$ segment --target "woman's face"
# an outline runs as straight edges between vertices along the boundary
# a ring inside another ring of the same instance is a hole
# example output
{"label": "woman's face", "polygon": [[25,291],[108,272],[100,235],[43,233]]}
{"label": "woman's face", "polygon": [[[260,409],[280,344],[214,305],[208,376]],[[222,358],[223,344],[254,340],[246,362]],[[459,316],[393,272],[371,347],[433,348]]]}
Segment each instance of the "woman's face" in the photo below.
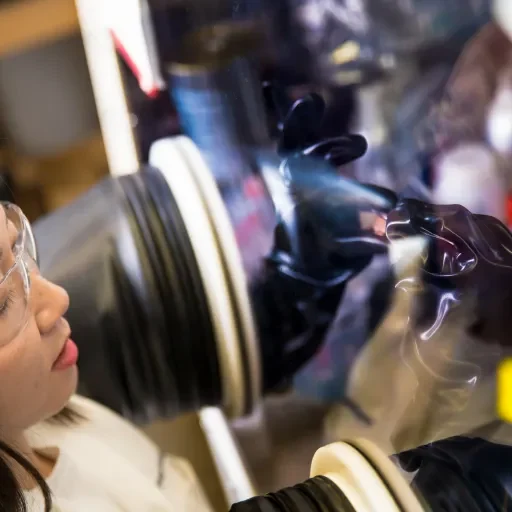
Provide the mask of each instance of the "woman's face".
{"label": "woman's face", "polygon": [[[69,325],[63,317],[69,307],[69,298],[65,290],[44,279],[33,264],[30,268],[30,292],[24,293],[22,274],[16,269],[0,286],[0,435],[19,432],[60,411],[66,404],[70,396],[75,390],[77,382],[77,368],[75,364],[59,369],[53,367],[70,335]],[[18,231],[13,223],[8,220],[4,208],[0,206],[0,269],[3,277],[16,261],[13,250]]]}

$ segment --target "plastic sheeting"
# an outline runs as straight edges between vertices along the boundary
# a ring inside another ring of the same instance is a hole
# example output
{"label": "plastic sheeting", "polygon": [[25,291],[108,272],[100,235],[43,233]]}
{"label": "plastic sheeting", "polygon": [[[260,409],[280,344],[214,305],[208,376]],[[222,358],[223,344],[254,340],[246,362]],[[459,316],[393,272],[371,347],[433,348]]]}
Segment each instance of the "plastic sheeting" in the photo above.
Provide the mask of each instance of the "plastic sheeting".
{"label": "plastic sheeting", "polygon": [[[510,310],[512,302],[512,261],[511,257],[512,237],[506,226],[491,217],[471,214],[460,206],[433,206],[414,200],[404,200],[388,215],[386,235],[390,243],[390,256],[394,276],[389,309],[359,352],[347,375],[347,382],[339,393],[347,396],[364,415],[357,415],[345,405],[334,407],[327,422],[327,430],[330,440],[358,436],[369,438],[390,454],[403,451],[438,440],[459,435],[479,437],[505,444],[512,444],[512,429],[497,419],[495,391],[497,367],[504,358],[511,355],[510,333]],[[368,312],[362,307],[346,327],[335,333],[339,342]]]}

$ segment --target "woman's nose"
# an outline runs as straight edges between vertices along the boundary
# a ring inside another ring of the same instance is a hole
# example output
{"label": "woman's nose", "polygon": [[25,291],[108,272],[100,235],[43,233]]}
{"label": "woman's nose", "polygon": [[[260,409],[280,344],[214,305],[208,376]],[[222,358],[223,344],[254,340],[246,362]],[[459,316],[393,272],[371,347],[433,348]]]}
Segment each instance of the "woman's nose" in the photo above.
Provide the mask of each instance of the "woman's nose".
{"label": "woman's nose", "polygon": [[52,330],[60,318],[64,316],[69,307],[69,296],[63,288],[45,279],[38,272],[32,272],[31,277],[31,301],[34,314],[37,325],[41,334],[47,334]]}

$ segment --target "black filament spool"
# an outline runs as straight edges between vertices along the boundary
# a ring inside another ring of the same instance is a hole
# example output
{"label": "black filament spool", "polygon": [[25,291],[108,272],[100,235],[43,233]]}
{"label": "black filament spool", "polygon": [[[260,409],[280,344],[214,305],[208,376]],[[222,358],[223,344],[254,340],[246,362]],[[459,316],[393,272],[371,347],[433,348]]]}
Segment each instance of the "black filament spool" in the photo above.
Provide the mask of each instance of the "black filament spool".
{"label": "black filament spool", "polygon": [[[135,291],[136,287],[118,261],[113,261],[111,273],[113,287],[116,291],[116,311],[122,312],[123,320],[112,318],[112,314],[104,315],[101,321],[101,328],[107,339],[112,341],[106,346],[108,366],[109,370],[123,391],[119,396],[121,400],[110,406],[125,414],[129,411],[130,419],[137,423],[144,423],[152,419],[152,412],[156,406],[152,398],[156,395],[153,382],[148,381],[146,373],[135,368],[134,360],[137,356],[132,347],[144,338],[145,328],[144,314],[140,305],[140,300]],[[89,372],[86,372],[86,384],[90,385]],[[82,381],[85,373],[81,372]],[[133,377],[140,374],[139,378]]]}
{"label": "black filament spool", "polygon": [[[147,340],[139,340],[138,346],[133,348],[142,361],[148,357],[152,361],[153,377],[157,385],[152,387],[154,394],[147,403],[156,402],[158,415],[164,417],[173,416],[209,405],[220,405],[222,400],[221,382],[215,335],[197,262],[178,208],[166,181],[157,169],[148,169],[141,173],[125,176],[119,180],[132,220],[132,232],[136,236],[139,256],[145,263],[146,282],[151,292],[151,303],[144,306],[146,321],[150,320]],[[145,389],[149,383],[146,371],[136,378]],[[139,404],[143,409],[147,405]]]}
{"label": "black filament spool", "polygon": [[[221,379],[216,344],[216,338],[204,287],[191,244],[178,208],[167,183],[158,169],[146,168],[140,175],[148,195],[149,204],[152,208],[155,230],[160,230],[160,236],[154,236],[171,258],[174,269],[173,273],[174,279],[169,284],[171,297],[176,301],[180,301],[186,313],[182,318],[186,337],[190,363],[193,367],[193,372],[188,377],[194,376],[196,384],[196,401],[188,410],[196,410],[207,405],[219,405],[222,400]],[[171,332],[170,343],[174,342],[175,333]]]}
{"label": "black filament spool", "polygon": [[[148,403],[155,402],[159,416],[166,416],[173,413],[165,409],[170,402],[176,406],[174,414],[179,413],[179,401],[184,393],[175,376],[175,371],[168,367],[165,356],[166,348],[164,340],[169,339],[164,322],[165,314],[165,306],[162,301],[159,288],[161,287],[160,265],[156,258],[154,246],[152,242],[146,217],[146,205],[142,204],[137,193],[132,174],[121,178],[119,182],[124,193],[126,202],[131,218],[132,233],[135,238],[140,261],[144,270],[146,287],[148,292],[145,298],[139,299],[140,305],[144,312],[145,339],[133,340],[130,349],[139,360],[146,360],[150,367],[155,384],[153,391],[154,395],[149,397]],[[137,379],[143,385],[147,385],[148,377],[140,373]]]}
{"label": "black filament spool", "polygon": [[164,363],[177,370],[186,372],[184,376],[174,374],[173,379],[176,384],[179,396],[179,402],[176,409],[180,413],[192,409],[199,403],[198,376],[190,349],[190,343],[184,343],[190,339],[190,331],[187,327],[187,302],[183,297],[183,290],[176,286],[179,277],[173,256],[177,256],[177,251],[173,254],[168,250],[164,233],[148,189],[149,185],[148,179],[144,182],[140,174],[134,174],[133,178],[140,194],[144,199],[148,243],[152,244],[155,256],[154,267],[158,285],[160,299],[164,310],[163,321],[165,325],[165,337],[162,344],[164,349],[165,359]]}
{"label": "black filament spool", "polygon": [[348,499],[341,489],[334,484],[329,478],[322,476],[317,476],[295,486],[262,496],[251,498],[243,502],[235,504],[230,508],[230,512],[356,512]]}

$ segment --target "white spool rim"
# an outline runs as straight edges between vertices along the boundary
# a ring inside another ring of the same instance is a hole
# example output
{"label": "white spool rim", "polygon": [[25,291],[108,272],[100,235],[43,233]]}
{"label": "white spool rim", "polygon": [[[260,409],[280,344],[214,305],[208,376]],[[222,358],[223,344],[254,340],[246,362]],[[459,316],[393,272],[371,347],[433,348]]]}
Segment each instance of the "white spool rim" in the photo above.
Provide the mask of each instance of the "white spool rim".
{"label": "white spool rim", "polygon": [[355,447],[343,442],[337,442],[319,449],[314,455],[311,467],[311,477],[323,475],[332,480],[344,493],[352,503],[357,512],[403,512],[382,479],[365,457]]}
{"label": "white spool rim", "polygon": [[348,442],[363,453],[385,481],[403,510],[407,512],[424,512],[424,509],[410,485],[404,478],[397,467],[381,449],[373,443],[365,439],[360,438],[351,440]]}
{"label": "white spool rim", "polygon": [[195,178],[203,200],[210,215],[210,219],[217,235],[217,240],[226,268],[226,276],[230,283],[234,301],[234,310],[240,322],[241,332],[241,340],[244,344],[246,356],[248,360],[249,379],[252,398],[251,403],[253,407],[261,398],[261,367],[256,328],[253,317],[250,299],[246,283],[246,278],[241,256],[227,209],[213,176],[198,149],[190,139],[182,136],[177,138],[177,142],[183,149],[189,161],[191,170]]}
{"label": "white spool rim", "polygon": [[191,171],[189,163],[175,138],[167,138],[155,142],[150,149],[149,163],[160,170],[173,194],[191,243],[198,265],[206,295],[207,302],[215,332],[222,382],[223,406],[228,416],[237,417],[243,414],[245,407],[244,400],[243,369],[235,318],[221,256],[215,238],[213,227]]}

